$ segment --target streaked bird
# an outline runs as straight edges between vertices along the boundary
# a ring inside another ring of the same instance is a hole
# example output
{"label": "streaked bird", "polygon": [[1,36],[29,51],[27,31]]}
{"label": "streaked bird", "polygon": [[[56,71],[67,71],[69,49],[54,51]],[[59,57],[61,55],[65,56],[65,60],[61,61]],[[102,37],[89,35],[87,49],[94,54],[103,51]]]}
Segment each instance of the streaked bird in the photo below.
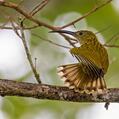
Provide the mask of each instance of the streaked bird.
{"label": "streaked bird", "polygon": [[56,31],[51,31],[54,32],[55,32],[67,34],[71,35],[79,42],[81,46],[79,47],[75,47],[70,49],[70,53],[80,62],[78,63],[72,64],[62,65],[58,67],[58,73],[61,77],[62,80],[71,88],[73,88],[77,90],[85,90],[92,91],[105,90],[106,88],[106,84],[104,79],[104,75],[106,74],[109,64],[108,55],[107,51],[104,47],[98,40],[96,36],[93,32],[86,30],[82,30],[75,32],[64,30],[60,30]]}

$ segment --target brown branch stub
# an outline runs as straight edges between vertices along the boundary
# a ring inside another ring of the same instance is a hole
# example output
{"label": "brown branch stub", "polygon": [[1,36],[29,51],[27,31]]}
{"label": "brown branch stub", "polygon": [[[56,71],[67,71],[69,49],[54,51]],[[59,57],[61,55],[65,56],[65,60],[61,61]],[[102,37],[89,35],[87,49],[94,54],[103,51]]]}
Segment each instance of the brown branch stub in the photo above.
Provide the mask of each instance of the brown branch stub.
{"label": "brown branch stub", "polygon": [[107,93],[94,95],[85,94],[81,93],[75,92],[66,87],[54,86],[43,84],[34,84],[30,83],[20,82],[10,80],[6,80],[2,79],[0,81],[0,95],[3,96],[15,96],[30,97],[40,99],[58,100],[63,101],[81,102],[119,102],[119,89],[113,88],[112,89],[108,89]]}

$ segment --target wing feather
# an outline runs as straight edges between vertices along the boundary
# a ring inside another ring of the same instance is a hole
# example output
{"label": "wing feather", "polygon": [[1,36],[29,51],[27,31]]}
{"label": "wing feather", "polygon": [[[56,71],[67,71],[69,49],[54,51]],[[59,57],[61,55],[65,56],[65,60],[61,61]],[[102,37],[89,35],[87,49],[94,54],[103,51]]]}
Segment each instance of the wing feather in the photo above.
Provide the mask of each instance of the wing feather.
{"label": "wing feather", "polygon": [[85,69],[86,73],[92,77],[93,79],[94,75],[96,77],[101,77],[102,75],[102,78],[104,74],[102,72],[100,68],[99,68],[89,60],[84,57],[83,57],[79,55],[75,55],[75,56],[79,62],[80,62],[84,64],[85,64],[85,65],[87,69]]}

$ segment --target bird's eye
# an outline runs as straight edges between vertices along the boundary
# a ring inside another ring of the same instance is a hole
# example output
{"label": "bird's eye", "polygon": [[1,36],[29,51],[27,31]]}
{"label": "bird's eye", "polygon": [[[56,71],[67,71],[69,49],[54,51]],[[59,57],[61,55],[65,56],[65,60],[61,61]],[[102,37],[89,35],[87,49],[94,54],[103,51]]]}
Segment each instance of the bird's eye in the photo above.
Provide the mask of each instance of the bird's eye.
{"label": "bird's eye", "polygon": [[83,35],[83,32],[80,32],[79,35]]}

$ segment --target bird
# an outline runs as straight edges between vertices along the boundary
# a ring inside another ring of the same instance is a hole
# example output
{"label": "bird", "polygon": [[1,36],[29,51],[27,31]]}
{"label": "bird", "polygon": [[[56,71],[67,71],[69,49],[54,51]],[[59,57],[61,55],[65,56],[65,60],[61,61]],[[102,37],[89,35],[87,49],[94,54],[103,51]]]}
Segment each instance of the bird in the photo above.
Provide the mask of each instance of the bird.
{"label": "bird", "polygon": [[106,83],[104,77],[104,76],[107,72],[109,65],[109,60],[107,50],[98,40],[98,39],[95,34],[91,31],[87,30],[81,30],[73,32],[74,31],[62,30],[56,30],[51,32],[54,32],[68,34],[72,36],[76,39],[79,44],[80,42],[80,47],[74,47],[69,50],[69,51],[78,61],[78,63],[69,64],[63,65],[58,66],[58,74],[68,87],[72,89],[92,92],[93,91],[103,90],[107,89]]}

